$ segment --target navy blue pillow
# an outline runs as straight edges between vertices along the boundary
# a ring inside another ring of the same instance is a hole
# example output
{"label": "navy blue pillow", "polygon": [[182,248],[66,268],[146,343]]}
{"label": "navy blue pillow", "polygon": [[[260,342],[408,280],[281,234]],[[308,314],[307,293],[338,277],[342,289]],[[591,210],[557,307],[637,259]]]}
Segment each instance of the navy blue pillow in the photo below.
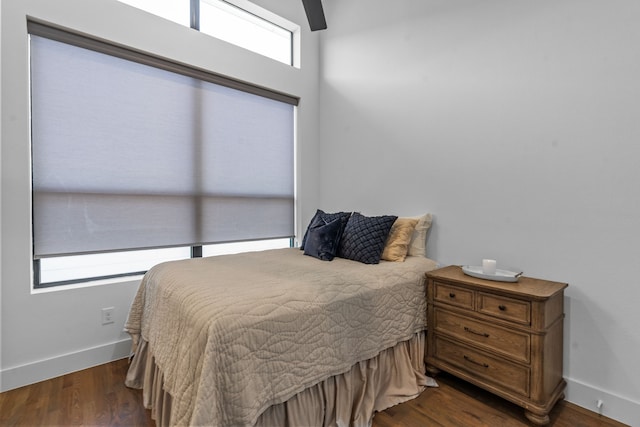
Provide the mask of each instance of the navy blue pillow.
{"label": "navy blue pillow", "polygon": [[343,227],[341,218],[337,218],[332,221],[327,223],[321,219],[317,221],[308,228],[306,241],[304,250],[304,254],[312,256],[325,261],[330,261],[334,258],[338,248]]}
{"label": "navy blue pillow", "polygon": [[385,244],[391,228],[397,217],[389,215],[373,217],[367,217],[355,212],[350,217],[343,232],[338,251],[336,256],[368,264],[378,264],[384,249]]}
{"label": "navy blue pillow", "polygon": [[351,212],[326,213],[318,208],[314,216],[311,220],[303,238],[300,248],[302,250],[304,250],[309,231],[312,226],[322,224],[326,224],[336,219],[340,219],[342,226],[341,232],[343,230],[347,222],[349,217],[351,216]]}

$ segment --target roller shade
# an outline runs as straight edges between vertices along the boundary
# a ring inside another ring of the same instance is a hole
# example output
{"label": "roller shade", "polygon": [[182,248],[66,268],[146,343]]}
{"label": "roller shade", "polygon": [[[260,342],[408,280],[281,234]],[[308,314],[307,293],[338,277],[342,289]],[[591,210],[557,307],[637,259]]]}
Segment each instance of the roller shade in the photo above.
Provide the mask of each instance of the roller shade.
{"label": "roller shade", "polygon": [[294,234],[294,106],[289,103],[190,76],[37,35],[30,34],[31,59],[33,212],[34,258],[122,250],[288,237]]}

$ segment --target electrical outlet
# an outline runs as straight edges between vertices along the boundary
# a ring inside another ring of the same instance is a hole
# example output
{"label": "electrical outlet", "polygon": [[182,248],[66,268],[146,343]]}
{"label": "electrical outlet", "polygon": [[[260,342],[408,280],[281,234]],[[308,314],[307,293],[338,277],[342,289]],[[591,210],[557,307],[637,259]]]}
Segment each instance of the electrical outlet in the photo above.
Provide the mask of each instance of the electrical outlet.
{"label": "electrical outlet", "polygon": [[114,312],[115,308],[113,307],[109,307],[105,308],[102,308],[101,312],[102,314],[102,325],[104,325],[114,323]]}

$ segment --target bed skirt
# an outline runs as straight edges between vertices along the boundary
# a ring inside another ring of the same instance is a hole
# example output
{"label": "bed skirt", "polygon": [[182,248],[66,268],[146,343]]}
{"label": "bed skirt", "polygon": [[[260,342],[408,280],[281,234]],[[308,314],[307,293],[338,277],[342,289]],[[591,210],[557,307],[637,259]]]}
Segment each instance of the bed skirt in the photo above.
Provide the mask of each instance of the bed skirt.
{"label": "bed skirt", "polygon": [[[380,411],[418,396],[428,384],[424,360],[426,340],[426,331],[415,334],[411,340],[401,342],[370,359],[356,363],[349,371],[329,378],[296,394],[284,402],[267,408],[257,419],[256,426],[370,426],[375,412]],[[157,427],[170,427],[171,395],[163,389],[163,374],[157,366],[146,341],[141,339],[128,371],[125,383],[128,387],[143,389],[143,405],[150,410]]]}

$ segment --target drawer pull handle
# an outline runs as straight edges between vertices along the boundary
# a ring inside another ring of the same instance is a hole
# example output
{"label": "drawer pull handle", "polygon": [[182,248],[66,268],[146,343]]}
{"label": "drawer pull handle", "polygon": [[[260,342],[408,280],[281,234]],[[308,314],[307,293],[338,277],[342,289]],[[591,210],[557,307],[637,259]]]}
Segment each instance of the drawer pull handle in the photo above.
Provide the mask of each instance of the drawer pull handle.
{"label": "drawer pull handle", "polygon": [[451,298],[455,298],[456,294],[455,296],[455,293],[451,292],[450,294],[449,292],[449,297]]}
{"label": "drawer pull handle", "polygon": [[464,329],[465,331],[470,333],[488,338],[489,336],[489,334],[485,332],[478,332],[472,329],[465,326]]}
{"label": "drawer pull handle", "polygon": [[463,355],[463,358],[467,361],[469,362],[488,369],[489,365],[485,363],[481,363],[474,360],[466,355]]}
{"label": "drawer pull handle", "polygon": [[500,311],[506,311],[507,307],[504,305],[499,305],[498,307]]}

